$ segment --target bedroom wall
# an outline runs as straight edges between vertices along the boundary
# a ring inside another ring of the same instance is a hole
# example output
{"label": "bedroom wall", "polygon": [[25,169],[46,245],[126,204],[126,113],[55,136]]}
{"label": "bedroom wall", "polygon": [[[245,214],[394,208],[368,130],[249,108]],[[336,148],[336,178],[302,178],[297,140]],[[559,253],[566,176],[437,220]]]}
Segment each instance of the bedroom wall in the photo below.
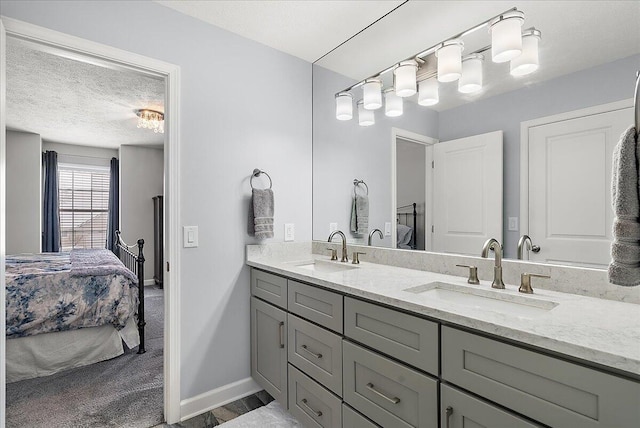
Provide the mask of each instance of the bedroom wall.
{"label": "bedroom wall", "polygon": [[[181,201],[180,212],[182,225],[199,225],[199,247],[182,249],[180,283],[176,284],[181,294],[181,400],[197,397],[195,403],[206,402],[218,387],[219,398],[232,390],[229,385],[235,382],[238,391],[251,387],[250,374],[249,270],[245,263],[245,245],[258,242],[246,233],[250,190],[249,181],[252,168],[260,168],[271,174],[276,201],[274,238],[267,241],[283,241],[284,223],[294,223],[296,241],[311,241],[311,64],[149,1],[109,2],[87,1],[3,1],[1,13],[6,16],[178,65],[181,69]],[[262,96],[253,96],[259,87]]]}
{"label": "bedroom wall", "polygon": [[[413,203],[417,203],[416,209],[417,213],[416,219],[417,227],[416,225],[417,239],[416,244],[418,250],[425,250],[425,204],[426,184],[425,180],[426,172],[426,146],[424,145],[398,139],[396,147],[396,160],[398,167],[396,170],[397,182],[396,186],[397,188],[396,198],[398,207],[408,205]],[[406,216],[408,224],[412,226],[413,216]],[[412,212],[412,208],[402,210],[402,212]]]}
{"label": "bedroom wall", "polygon": [[118,150],[106,148],[68,144],[59,143],[43,140],[43,150],[51,150],[55,151],[60,155],[66,155],[71,161],[71,157],[80,157],[85,159],[77,159],[77,161],[87,164],[96,164],[103,165],[105,159],[107,167],[111,158],[114,157],[118,158],[119,156]]}
{"label": "bedroom wall", "polygon": [[42,143],[40,135],[36,134],[14,131],[6,131],[6,216],[6,248],[7,254],[25,253],[39,253],[41,249],[41,224],[42,202],[41,191],[42,169]]}
{"label": "bedroom wall", "polygon": [[123,238],[129,244],[133,244],[140,238],[144,239],[145,273],[145,280],[153,280],[154,271],[153,208],[152,197],[163,194],[164,153],[163,149],[122,145],[120,149],[120,227]]}
{"label": "bedroom wall", "polygon": [[[633,97],[636,71],[640,62],[640,54],[536,84],[514,91],[440,112],[439,119],[440,141],[446,141],[503,129],[504,158],[503,197],[503,219],[520,216],[520,126],[521,122],[569,111],[631,98]],[[520,233],[516,231],[509,231],[505,220],[503,229],[505,257],[515,258],[517,245]]]}

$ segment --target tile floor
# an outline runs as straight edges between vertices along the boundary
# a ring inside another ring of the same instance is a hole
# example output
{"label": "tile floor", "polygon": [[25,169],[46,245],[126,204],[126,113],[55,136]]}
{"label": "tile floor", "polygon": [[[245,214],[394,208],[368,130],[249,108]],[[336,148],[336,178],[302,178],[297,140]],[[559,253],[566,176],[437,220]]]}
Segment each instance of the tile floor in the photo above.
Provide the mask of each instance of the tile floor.
{"label": "tile floor", "polygon": [[257,393],[238,400],[187,420],[176,424],[164,424],[158,425],[152,428],[208,428],[215,427],[234,418],[270,403],[274,399],[265,391],[261,391]]}

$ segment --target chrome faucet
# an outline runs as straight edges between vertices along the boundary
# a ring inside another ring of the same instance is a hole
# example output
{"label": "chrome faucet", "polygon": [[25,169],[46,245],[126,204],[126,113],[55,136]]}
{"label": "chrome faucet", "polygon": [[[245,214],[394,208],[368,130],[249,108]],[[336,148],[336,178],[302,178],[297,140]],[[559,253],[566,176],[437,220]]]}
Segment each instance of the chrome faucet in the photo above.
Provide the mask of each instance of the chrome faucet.
{"label": "chrome faucet", "polygon": [[375,228],[369,233],[368,242],[368,246],[370,246],[372,245],[372,241],[373,235],[377,232],[380,238],[380,239],[384,239],[384,237],[382,231],[379,229]]}
{"label": "chrome faucet", "polygon": [[341,262],[348,262],[347,250],[346,243],[346,238],[343,232],[339,230],[336,230],[329,235],[328,242],[332,242],[333,237],[337,234],[341,236],[342,240],[342,255]]}
{"label": "chrome faucet", "polygon": [[493,249],[495,254],[494,279],[492,283],[492,288],[501,289],[505,288],[502,278],[502,268],[501,264],[502,256],[502,246],[495,238],[491,238],[485,242],[482,249],[481,257],[486,258],[488,257],[488,253],[490,249]]}
{"label": "chrome faucet", "polygon": [[527,249],[536,253],[540,252],[540,247],[533,244],[531,238],[526,234],[521,236],[518,242],[517,249],[517,259],[522,260],[523,258],[523,251],[526,245]]}

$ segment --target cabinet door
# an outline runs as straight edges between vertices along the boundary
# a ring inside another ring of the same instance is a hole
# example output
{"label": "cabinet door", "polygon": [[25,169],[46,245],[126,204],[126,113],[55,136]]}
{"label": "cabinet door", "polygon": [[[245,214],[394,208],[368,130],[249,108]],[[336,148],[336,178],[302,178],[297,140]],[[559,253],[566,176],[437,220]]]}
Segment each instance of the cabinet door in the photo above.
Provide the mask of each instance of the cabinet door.
{"label": "cabinet door", "polygon": [[447,385],[441,384],[441,419],[443,428],[455,428],[472,427],[476,428],[487,427],[533,428],[542,426],[528,421],[460,391]]}
{"label": "cabinet door", "polygon": [[286,312],[251,296],[251,367],[252,377],[283,406],[287,407],[287,339],[286,331],[287,327]]}

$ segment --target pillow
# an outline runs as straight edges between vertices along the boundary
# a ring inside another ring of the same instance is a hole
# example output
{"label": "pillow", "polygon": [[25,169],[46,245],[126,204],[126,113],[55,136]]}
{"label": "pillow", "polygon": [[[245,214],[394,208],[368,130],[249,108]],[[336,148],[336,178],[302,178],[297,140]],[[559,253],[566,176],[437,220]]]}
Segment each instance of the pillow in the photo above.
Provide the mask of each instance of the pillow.
{"label": "pillow", "polygon": [[411,240],[412,236],[412,228],[405,225],[399,224],[397,226],[397,240],[398,248],[400,248],[400,245],[408,245]]}

